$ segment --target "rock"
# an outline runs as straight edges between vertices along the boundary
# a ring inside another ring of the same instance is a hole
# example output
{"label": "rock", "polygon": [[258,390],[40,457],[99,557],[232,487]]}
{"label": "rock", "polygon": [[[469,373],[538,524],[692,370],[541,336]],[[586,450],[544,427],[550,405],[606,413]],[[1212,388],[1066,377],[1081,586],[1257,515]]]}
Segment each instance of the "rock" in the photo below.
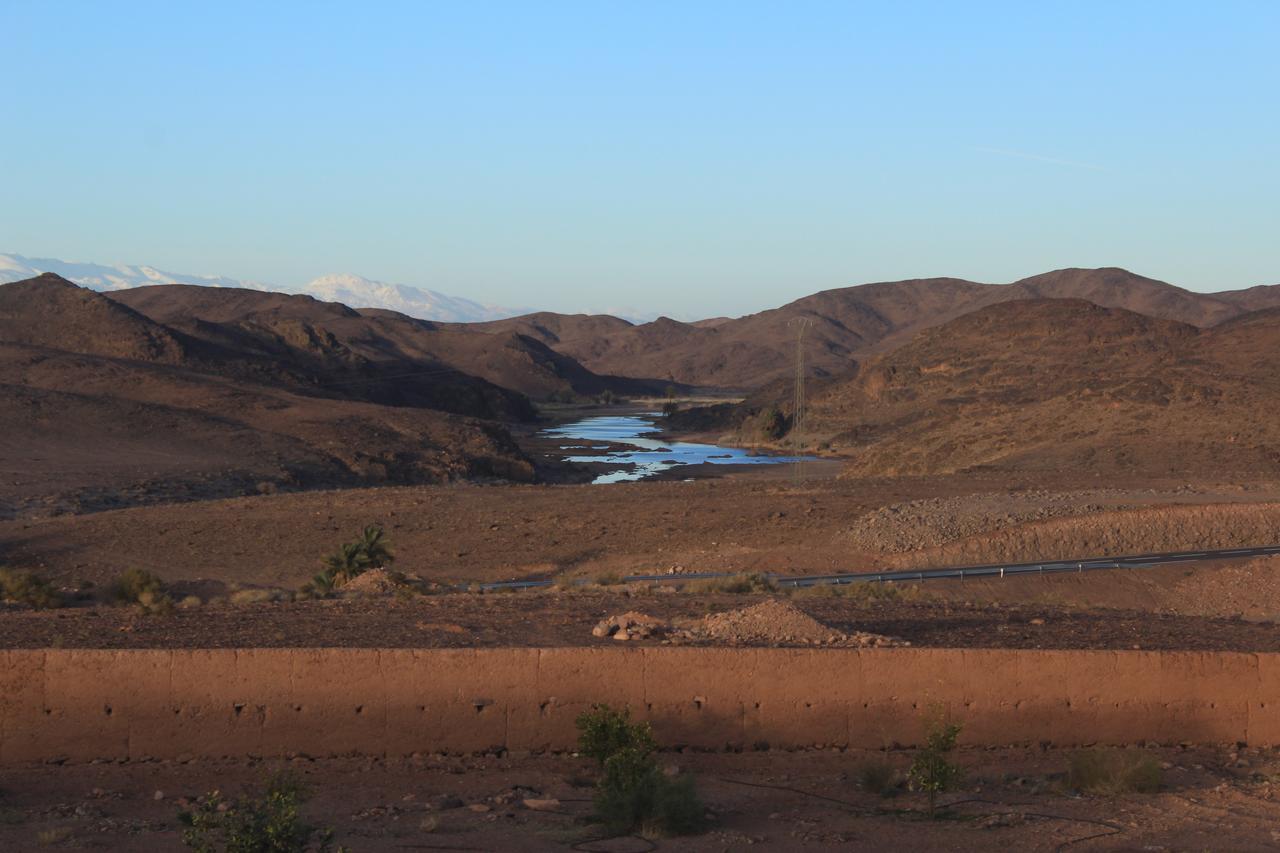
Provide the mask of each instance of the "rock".
{"label": "rock", "polygon": [[522,805],[527,809],[535,811],[544,811],[542,812],[557,811],[560,807],[560,802],[558,799],[550,798],[541,799],[537,798],[527,798],[522,801]]}
{"label": "rock", "polygon": [[491,811],[491,807],[489,805],[482,803],[477,803],[466,806],[471,811],[477,813],[487,813]]}
{"label": "rock", "polygon": [[156,790],[153,794],[153,800],[158,801],[162,801],[165,797],[165,793],[161,790]]}

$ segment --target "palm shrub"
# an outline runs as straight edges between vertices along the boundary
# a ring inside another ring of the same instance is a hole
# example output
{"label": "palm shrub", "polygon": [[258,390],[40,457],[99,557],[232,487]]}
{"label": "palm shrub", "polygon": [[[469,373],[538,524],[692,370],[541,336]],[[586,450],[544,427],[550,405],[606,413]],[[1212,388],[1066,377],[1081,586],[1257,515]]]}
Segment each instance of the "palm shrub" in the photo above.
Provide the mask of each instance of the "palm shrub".
{"label": "palm shrub", "polygon": [[365,527],[360,538],[357,543],[367,562],[369,568],[383,568],[390,565],[394,562],[394,555],[391,549],[390,540],[386,537],[384,529],[379,525],[370,525]]}
{"label": "palm shrub", "polygon": [[361,574],[370,567],[370,562],[363,549],[361,540],[357,540],[343,545],[325,560],[325,573],[332,577],[334,584],[346,582]]}
{"label": "palm shrub", "polygon": [[305,590],[322,598],[331,595],[336,587],[348,582],[368,570],[388,567],[395,561],[391,543],[381,525],[373,524],[365,527],[358,539],[341,545],[336,551],[324,559],[322,571],[313,577]]}

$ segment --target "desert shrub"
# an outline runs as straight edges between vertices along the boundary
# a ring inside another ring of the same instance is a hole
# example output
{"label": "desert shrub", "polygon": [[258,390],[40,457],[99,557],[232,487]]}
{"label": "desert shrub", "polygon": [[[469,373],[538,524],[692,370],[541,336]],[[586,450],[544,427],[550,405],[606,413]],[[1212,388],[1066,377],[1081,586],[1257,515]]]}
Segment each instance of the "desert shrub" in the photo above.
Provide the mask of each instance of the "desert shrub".
{"label": "desert shrub", "polygon": [[884,797],[888,796],[896,790],[898,783],[898,771],[888,762],[882,759],[873,759],[862,764],[858,769],[857,774],[860,788],[864,791]]}
{"label": "desert shrub", "polygon": [[176,608],[174,600],[166,593],[162,591],[152,591],[148,590],[140,593],[135,603],[142,613],[148,615],[172,615]]}
{"label": "desert shrub", "polygon": [[194,810],[181,812],[178,819],[186,828],[183,833],[183,844],[199,853],[319,853],[332,849],[332,831],[307,824],[300,815],[300,806],[305,800],[305,791],[291,775],[281,773],[271,776],[260,794],[227,801],[217,790],[202,798]]}
{"label": "desert shrub", "polygon": [[701,593],[705,594],[713,593],[746,594],[768,592],[774,592],[778,590],[776,583],[766,575],[761,573],[743,573],[723,578],[708,578],[689,581],[684,586],[685,592]]}
{"label": "desert shrub", "polygon": [[237,590],[230,595],[230,602],[234,605],[241,605],[263,603],[277,600],[280,594],[276,590],[254,588]]}
{"label": "desert shrub", "polygon": [[623,577],[617,573],[605,573],[596,577],[595,584],[602,586],[614,586],[624,583]]}
{"label": "desert shrub", "polygon": [[667,776],[659,770],[654,753],[656,746],[648,723],[631,723],[628,709],[615,710],[606,705],[595,705],[577,719],[580,752],[597,760],[601,765],[603,773],[596,787],[595,805],[597,817],[610,833],[623,834],[640,831],[647,835],[683,835],[697,832],[704,822],[705,811],[697,793],[694,779],[688,775]]}
{"label": "desert shrub", "polygon": [[6,568],[0,568],[0,595],[3,599],[27,605],[37,610],[60,607],[64,602],[63,596],[49,581],[31,572],[21,572]]}
{"label": "desert shrub", "polygon": [[49,829],[39,831],[36,836],[37,844],[42,847],[49,846],[59,846],[71,840],[74,835],[74,831],[72,827],[66,826],[60,826]]}
{"label": "desert shrub", "polygon": [[909,770],[908,779],[912,789],[925,792],[928,798],[928,810],[930,817],[936,813],[936,799],[938,794],[954,788],[959,784],[962,776],[960,768],[951,762],[948,757],[955,748],[961,728],[959,724],[952,722],[940,706],[934,706],[925,717],[925,744],[917,753]]}
{"label": "desert shrub", "polygon": [[1147,752],[1136,750],[1120,750],[1090,749],[1077,752],[1070,756],[1067,780],[1068,787],[1081,792],[1111,796],[1128,793],[1154,793],[1159,791],[1163,780],[1163,771],[1158,761]]}
{"label": "desert shrub", "polygon": [[155,596],[163,594],[165,587],[164,582],[156,575],[143,569],[131,568],[121,573],[110,586],[111,594],[115,600],[126,603],[142,603],[143,596],[149,596],[154,600]]}

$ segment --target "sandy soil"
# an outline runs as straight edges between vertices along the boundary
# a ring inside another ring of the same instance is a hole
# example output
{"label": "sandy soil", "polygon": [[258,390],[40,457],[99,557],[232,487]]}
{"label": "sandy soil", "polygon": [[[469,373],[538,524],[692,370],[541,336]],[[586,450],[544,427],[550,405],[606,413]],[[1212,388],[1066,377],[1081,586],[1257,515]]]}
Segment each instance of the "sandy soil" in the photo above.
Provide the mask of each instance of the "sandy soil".
{"label": "sandy soil", "polygon": [[[1055,481],[1053,489],[1077,515],[1041,519],[1047,484],[977,476],[868,481],[817,479],[796,485],[775,473],[703,481],[561,486],[448,486],[363,489],[271,495],[0,523],[0,562],[40,572],[63,583],[105,583],[128,567],[145,568],[170,581],[199,578],[293,587],[312,577],[322,558],[371,522],[383,523],[396,548],[399,570],[441,581],[475,581],[679,570],[816,573],[905,565],[953,565],[999,559],[1038,559],[1193,548],[1270,544],[1280,538],[1280,489],[1276,484],[1224,485],[1155,482],[1121,488],[1085,481]],[[957,517],[956,508],[972,502],[981,510]],[[894,515],[886,509],[905,505],[919,509]],[[903,543],[919,541],[921,548],[903,552]]]}
{"label": "sandy soil", "polygon": [[[129,606],[81,607],[49,611],[11,610],[0,621],[0,648],[355,647],[460,647],[617,645],[616,639],[592,636],[592,628],[609,615],[635,610],[665,620],[697,619],[758,604],[767,596],[639,591],[635,596],[606,590],[576,593],[467,594],[211,605],[148,616]],[[791,599],[800,609],[840,634],[864,632],[895,638],[915,646],[1050,649],[1104,649],[1280,651],[1280,634],[1272,623],[1208,616],[1156,613],[1135,609],[1083,608],[1041,603],[1002,604],[979,601],[898,600],[866,602],[818,594]],[[677,640],[684,645],[809,646],[826,644],[782,630],[777,635],[707,636]],[[664,639],[658,636],[630,643],[658,644]]]}
{"label": "sandy soil", "polygon": [[[825,751],[667,754],[662,763],[694,774],[712,818],[710,831],[691,838],[645,840],[633,837],[601,842],[601,830],[589,822],[594,764],[568,755],[419,756],[406,759],[361,758],[272,762],[196,761],[18,767],[7,771],[0,806],[0,849],[16,850],[80,847],[133,851],[182,851],[177,812],[214,787],[234,796],[281,767],[295,773],[313,792],[304,812],[313,822],[334,828],[337,841],[354,851],[435,850],[576,850],[634,853],[651,850],[943,850],[1272,850],[1280,840],[1280,804],[1275,800],[1280,757],[1274,750],[1147,749],[1165,768],[1161,792],[1110,797],[1073,796],[1063,788],[1070,753],[1035,749],[959,750],[956,760],[966,769],[963,789],[943,795],[944,818],[927,820],[920,795],[898,790],[888,799],[860,789],[860,767],[883,760],[902,772],[912,759],[909,752]],[[522,805],[526,797],[559,801],[552,811],[534,811]]]}

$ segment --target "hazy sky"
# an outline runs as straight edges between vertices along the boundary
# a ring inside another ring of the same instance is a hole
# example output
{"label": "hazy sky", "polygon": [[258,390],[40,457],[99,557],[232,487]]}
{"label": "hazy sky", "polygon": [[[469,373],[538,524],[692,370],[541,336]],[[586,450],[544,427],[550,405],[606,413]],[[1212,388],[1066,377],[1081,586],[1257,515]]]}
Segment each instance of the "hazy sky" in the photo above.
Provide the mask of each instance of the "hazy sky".
{"label": "hazy sky", "polygon": [[0,84],[0,251],[87,261],[141,263],[295,285],[321,273],[346,271],[505,304],[575,311],[625,305],[685,315],[738,314],[775,305],[816,290],[869,281],[940,275],[1004,282],[1058,267],[1117,265],[1203,291],[1280,281],[1280,2],[935,3],[671,2],[155,3],[0,0],[4,53]]}

